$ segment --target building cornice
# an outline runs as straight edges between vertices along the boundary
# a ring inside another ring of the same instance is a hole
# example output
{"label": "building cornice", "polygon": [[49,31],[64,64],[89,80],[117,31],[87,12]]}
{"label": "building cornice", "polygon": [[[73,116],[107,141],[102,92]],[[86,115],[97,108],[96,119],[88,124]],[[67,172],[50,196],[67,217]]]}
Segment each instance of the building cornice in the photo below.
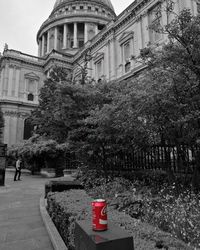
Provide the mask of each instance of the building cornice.
{"label": "building cornice", "polygon": [[0,99],[1,108],[3,104],[13,105],[16,106],[16,105],[20,107],[22,107],[33,108],[33,109],[39,105],[36,103],[29,103],[21,101],[14,100],[8,99]]}

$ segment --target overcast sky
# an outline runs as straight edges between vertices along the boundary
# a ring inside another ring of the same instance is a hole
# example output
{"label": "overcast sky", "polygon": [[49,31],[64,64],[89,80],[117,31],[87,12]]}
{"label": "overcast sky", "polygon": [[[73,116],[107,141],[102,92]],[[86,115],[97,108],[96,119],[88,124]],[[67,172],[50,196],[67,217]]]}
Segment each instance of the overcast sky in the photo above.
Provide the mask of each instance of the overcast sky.
{"label": "overcast sky", "polygon": [[[51,12],[53,8],[54,4],[56,0],[0,0],[0,52],[3,52],[4,45],[7,43],[10,50],[11,49],[18,50],[28,54],[37,55],[38,50],[36,40],[36,35],[42,23],[47,19]],[[132,0],[112,0],[113,5],[115,9],[117,15],[121,13],[126,7],[134,1]]]}

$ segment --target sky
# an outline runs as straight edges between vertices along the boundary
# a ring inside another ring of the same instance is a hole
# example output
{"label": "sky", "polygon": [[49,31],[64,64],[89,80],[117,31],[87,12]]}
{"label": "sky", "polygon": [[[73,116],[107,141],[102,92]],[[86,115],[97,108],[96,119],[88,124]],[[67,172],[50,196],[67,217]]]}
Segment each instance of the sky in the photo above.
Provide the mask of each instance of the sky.
{"label": "sky", "polygon": [[[8,44],[8,48],[20,51],[24,53],[33,55],[37,56],[38,50],[36,39],[36,35],[39,29],[43,22],[47,19],[51,12],[53,8],[54,4],[56,0],[0,0],[0,52],[3,52],[4,46],[6,42]],[[117,15],[119,14],[134,1],[132,0],[111,0]]]}

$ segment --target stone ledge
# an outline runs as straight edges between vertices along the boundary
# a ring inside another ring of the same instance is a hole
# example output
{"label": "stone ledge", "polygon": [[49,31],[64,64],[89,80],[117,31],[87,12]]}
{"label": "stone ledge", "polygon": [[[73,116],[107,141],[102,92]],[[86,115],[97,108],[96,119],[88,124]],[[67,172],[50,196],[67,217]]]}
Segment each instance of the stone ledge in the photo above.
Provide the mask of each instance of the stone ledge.
{"label": "stone ledge", "polygon": [[68,249],[65,244],[56,228],[49,215],[46,209],[45,202],[45,198],[44,200],[43,195],[40,199],[40,211],[43,221],[48,233],[53,246],[55,250],[68,250]]}

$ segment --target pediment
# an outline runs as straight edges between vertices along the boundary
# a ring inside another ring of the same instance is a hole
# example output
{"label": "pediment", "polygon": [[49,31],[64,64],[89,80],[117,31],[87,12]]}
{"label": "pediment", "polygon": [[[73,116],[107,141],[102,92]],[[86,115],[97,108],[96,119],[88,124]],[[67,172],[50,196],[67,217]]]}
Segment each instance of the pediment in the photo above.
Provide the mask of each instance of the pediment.
{"label": "pediment", "polygon": [[121,35],[119,39],[119,43],[121,44],[127,41],[128,40],[133,38],[134,32],[132,31],[128,31],[126,32],[125,32]]}
{"label": "pediment", "polygon": [[33,72],[31,72],[26,74],[25,73],[25,78],[32,79],[34,79],[38,80],[39,78],[40,77]]}

